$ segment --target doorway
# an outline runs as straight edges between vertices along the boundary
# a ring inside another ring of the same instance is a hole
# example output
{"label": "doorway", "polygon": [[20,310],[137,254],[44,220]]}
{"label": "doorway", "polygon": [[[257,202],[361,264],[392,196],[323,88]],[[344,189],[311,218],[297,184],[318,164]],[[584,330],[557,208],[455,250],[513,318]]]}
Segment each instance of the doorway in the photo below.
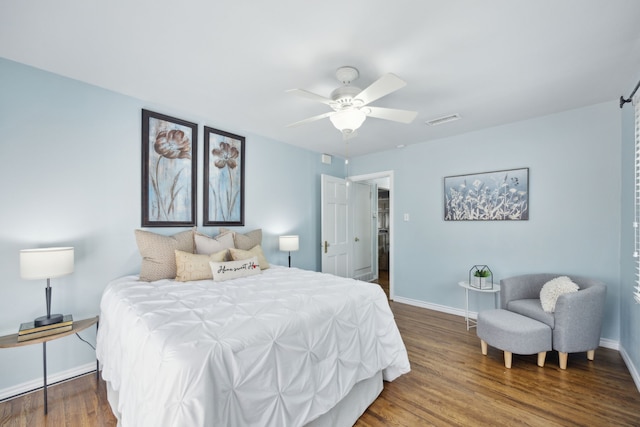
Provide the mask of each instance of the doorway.
{"label": "doorway", "polygon": [[390,223],[389,218],[389,200],[390,192],[388,188],[378,185],[377,190],[377,243],[378,275],[377,282],[383,289],[389,298],[389,251],[390,247],[389,242]]}
{"label": "doorway", "polygon": [[351,181],[370,185],[376,196],[373,211],[377,220],[372,221],[372,228],[371,233],[374,237],[371,241],[371,250],[374,255],[374,260],[376,276],[372,281],[380,284],[389,299],[392,300],[394,295],[393,280],[393,221],[393,171],[386,171],[365,175],[354,176],[347,178]]}

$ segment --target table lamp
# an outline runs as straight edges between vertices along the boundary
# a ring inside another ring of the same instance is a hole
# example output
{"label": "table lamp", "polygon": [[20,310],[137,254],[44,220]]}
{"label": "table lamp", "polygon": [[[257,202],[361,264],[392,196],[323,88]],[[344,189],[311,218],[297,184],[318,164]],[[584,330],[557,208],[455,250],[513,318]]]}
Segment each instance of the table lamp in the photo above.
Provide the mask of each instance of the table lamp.
{"label": "table lamp", "polygon": [[74,247],[55,247],[53,248],[25,249],[20,251],[20,266],[21,278],[26,279],[47,279],[47,285],[45,290],[47,314],[34,320],[35,327],[43,326],[58,323],[63,320],[63,314],[51,314],[51,294],[50,279],[59,277],[73,273],[74,269]]}
{"label": "table lamp", "polygon": [[279,236],[279,247],[280,251],[289,251],[288,259],[289,263],[289,267],[291,267],[291,251],[297,251],[299,248],[299,235],[288,235],[284,236]]}

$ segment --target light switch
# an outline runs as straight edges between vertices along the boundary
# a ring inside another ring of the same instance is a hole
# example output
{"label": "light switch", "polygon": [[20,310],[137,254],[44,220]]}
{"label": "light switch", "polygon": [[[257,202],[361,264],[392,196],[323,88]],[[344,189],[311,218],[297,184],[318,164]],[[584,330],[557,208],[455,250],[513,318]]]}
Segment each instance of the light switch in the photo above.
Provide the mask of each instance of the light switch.
{"label": "light switch", "polygon": [[410,220],[410,215],[407,213],[405,213],[404,216],[404,221],[407,222]]}

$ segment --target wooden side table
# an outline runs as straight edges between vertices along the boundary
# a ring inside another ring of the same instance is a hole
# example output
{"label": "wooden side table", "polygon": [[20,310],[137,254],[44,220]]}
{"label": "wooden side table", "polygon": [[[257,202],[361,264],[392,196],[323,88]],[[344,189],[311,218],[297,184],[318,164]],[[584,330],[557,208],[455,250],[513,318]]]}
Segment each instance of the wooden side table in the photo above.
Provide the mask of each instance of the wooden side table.
{"label": "wooden side table", "polygon": [[494,284],[492,289],[482,289],[471,286],[468,281],[462,281],[457,284],[465,289],[465,316],[467,331],[471,328],[476,326],[475,320],[469,318],[469,291],[484,293],[490,293],[494,294],[494,300],[495,308],[498,308],[498,295],[500,291],[500,284]]}
{"label": "wooden side table", "polygon": [[[94,324],[96,325],[96,332],[99,325],[99,316],[94,317],[72,322],[72,329],[58,334],[47,336],[25,341],[18,342],[18,333],[0,337],[0,348],[10,348],[41,343],[43,344],[43,358],[44,380],[44,412],[46,415],[48,411],[47,402],[47,371],[46,348],[46,343],[72,334],[75,334],[88,328]],[[96,360],[96,379],[99,380],[99,362]]]}

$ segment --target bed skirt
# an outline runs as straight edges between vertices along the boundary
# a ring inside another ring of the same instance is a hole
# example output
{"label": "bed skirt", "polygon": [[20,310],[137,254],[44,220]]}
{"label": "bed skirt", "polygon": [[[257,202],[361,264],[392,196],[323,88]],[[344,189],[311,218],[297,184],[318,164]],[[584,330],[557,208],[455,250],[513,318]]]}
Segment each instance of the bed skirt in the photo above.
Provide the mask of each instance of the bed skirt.
{"label": "bed skirt", "polygon": [[[375,400],[383,390],[383,385],[382,372],[380,371],[370,378],[356,383],[350,392],[328,412],[324,414],[307,424],[306,427],[346,427],[353,426],[358,419]],[[116,410],[118,403],[119,396],[117,391],[112,388],[110,382],[106,382],[107,396],[109,403],[114,414],[118,420],[117,427],[122,427],[119,414]]]}

